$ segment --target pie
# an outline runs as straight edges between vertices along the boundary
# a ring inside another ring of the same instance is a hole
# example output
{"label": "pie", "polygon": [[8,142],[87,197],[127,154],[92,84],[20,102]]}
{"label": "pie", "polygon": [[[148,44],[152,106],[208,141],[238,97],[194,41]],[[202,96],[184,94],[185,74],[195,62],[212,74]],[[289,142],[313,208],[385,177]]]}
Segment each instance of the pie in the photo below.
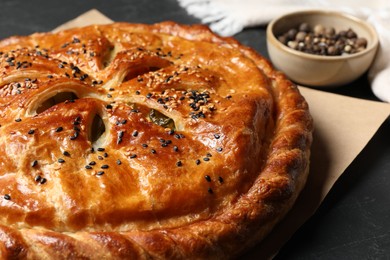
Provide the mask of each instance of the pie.
{"label": "pie", "polygon": [[28,36],[16,36],[0,41],[0,250],[3,258],[54,259],[187,259],[191,258],[218,259],[238,256],[261,241],[292,207],[307,179],[313,124],[307,103],[295,85],[260,55],[231,38],[221,38],[202,25],[180,25],[173,22],[164,22],[152,25],[117,23],[76,28],[56,33],[38,33]]}

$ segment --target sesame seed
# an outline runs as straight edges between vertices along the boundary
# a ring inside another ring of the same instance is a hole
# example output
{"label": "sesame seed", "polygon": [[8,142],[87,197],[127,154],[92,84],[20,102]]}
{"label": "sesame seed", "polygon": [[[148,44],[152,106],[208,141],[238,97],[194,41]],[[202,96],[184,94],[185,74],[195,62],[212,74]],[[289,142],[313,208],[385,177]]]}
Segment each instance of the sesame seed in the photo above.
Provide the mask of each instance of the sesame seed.
{"label": "sesame seed", "polygon": [[176,164],[176,166],[181,167],[183,165],[181,161],[177,161]]}
{"label": "sesame seed", "polygon": [[177,146],[174,146],[173,149],[175,152],[178,152],[179,150]]}
{"label": "sesame seed", "polygon": [[77,131],[75,131],[73,136],[70,137],[70,140],[74,140],[79,136],[79,132]]}
{"label": "sesame seed", "polygon": [[99,161],[100,160],[101,160],[105,159],[101,156],[98,156]]}
{"label": "sesame seed", "polygon": [[117,165],[121,165],[122,164],[120,160],[118,159],[116,162]]}
{"label": "sesame seed", "polygon": [[11,200],[11,196],[9,194],[5,194],[4,197],[5,200]]}
{"label": "sesame seed", "polygon": [[85,168],[88,169],[92,169],[92,166],[88,165],[85,165]]}
{"label": "sesame seed", "polygon": [[222,152],[223,148],[222,147],[218,147],[216,150],[219,152]]}
{"label": "sesame seed", "polygon": [[214,134],[215,139],[219,139],[220,137],[220,135],[218,134]]}
{"label": "sesame seed", "polygon": [[106,109],[112,109],[113,108],[111,104],[107,104],[109,105],[106,105]]}
{"label": "sesame seed", "polygon": [[138,156],[135,154],[131,154],[130,157],[132,159],[136,158]]}
{"label": "sesame seed", "polygon": [[207,182],[211,182],[211,177],[209,175],[205,175],[205,178]]}
{"label": "sesame seed", "polygon": [[105,151],[105,148],[103,148],[99,147],[98,149],[97,147],[97,151]]}
{"label": "sesame seed", "polygon": [[98,171],[97,174],[99,176],[103,175],[105,172],[103,171]]}
{"label": "sesame seed", "polygon": [[64,163],[66,161],[64,159],[60,158],[58,160],[59,163]]}
{"label": "sesame seed", "polygon": [[209,161],[211,159],[208,157],[206,157],[202,159],[205,161]]}
{"label": "sesame seed", "polygon": [[201,162],[198,158],[195,162],[198,166]]}
{"label": "sesame seed", "polygon": [[213,194],[213,190],[210,188],[208,188],[208,192],[209,194]]}
{"label": "sesame seed", "polygon": [[33,167],[37,166],[38,162],[37,160],[34,160],[31,165]]}
{"label": "sesame seed", "polygon": [[218,178],[218,181],[222,184],[224,181],[222,177],[220,175]]}
{"label": "sesame seed", "polygon": [[40,183],[41,184],[42,184],[46,183],[47,179],[45,178],[41,178]]}
{"label": "sesame seed", "polygon": [[56,128],[55,132],[59,132],[63,131],[63,127],[60,127]]}
{"label": "sesame seed", "polygon": [[138,135],[138,131],[136,130],[134,130],[132,134],[133,137],[137,137]]}
{"label": "sesame seed", "polygon": [[43,178],[39,175],[38,175],[33,179],[37,182],[41,182],[39,181]]}
{"label": "sesame seed", "polygon": [[92,161],[88,164],[91,165],[96,165],[96,162],[94,161]]}
{"label": "sesame seed", "polygon": [[211,153],[207,153],[206,156],[207,157],[212,157],[212,154]]}
{"label": "sesame seed", "polygon": [[70,156],[70,153],[68,151],[64,151],[63,154],[65,156]]}
{"label": "sesame seed", "polygon": [[143,148],[147,148],[149,146],[145,143],[143,144],[142,145]]}
{"label": "sesame seed", "polygon": [[104,169],[108,169],[110,167],[107,165],[102,165],[101,168]]}
{"label": "sesame seed", "polygon": [[154,154],[156,154],[156,150],[155,149],[151,149],[151,153]]}
{"label": "sesame seed", "polygon": [[35,130],[34,129],[30,129],[28,132],[29,135],[30,133],[30,135],[35,133]]}
{"label": "sesame seed", "polygon": [[19,118],[18,118],[14,120],[16,121],[14,122],[21,122],[23,120]]}

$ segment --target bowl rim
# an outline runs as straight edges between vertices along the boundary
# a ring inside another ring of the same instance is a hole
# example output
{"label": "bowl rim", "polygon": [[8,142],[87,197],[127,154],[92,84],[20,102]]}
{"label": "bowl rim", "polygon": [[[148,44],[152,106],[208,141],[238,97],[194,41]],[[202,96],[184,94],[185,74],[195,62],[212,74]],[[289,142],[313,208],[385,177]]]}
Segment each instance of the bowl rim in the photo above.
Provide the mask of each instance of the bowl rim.
{"label": "bowl rim", "polygon": [[[278,47],[287,52],[294,55],[313,60],[336,61],[341,61],[345,60],[359,57],[364,55],[372,51],[372,50],[376,50],[379,44],[379,38],[377,32],[371,24],[351,14],[344,12],[328,10],[312,9],[314,10],[306,10],[298,11],[287,13],[276,18],[271,21],[268,25],[266,31],[267,39]],[[274,25],[278,22],[286,18],[294,16],[302,16],[301,19],[304,20],[304,16],[309,14],[311,15],[334,16],[339,16],[357,23],[369,30],[372,35],[372,44],[362,51],[353,54],[334,56],[328,56],[313,54],[305,53],[291,48],[285,45],[279,41],[273,32]]]}

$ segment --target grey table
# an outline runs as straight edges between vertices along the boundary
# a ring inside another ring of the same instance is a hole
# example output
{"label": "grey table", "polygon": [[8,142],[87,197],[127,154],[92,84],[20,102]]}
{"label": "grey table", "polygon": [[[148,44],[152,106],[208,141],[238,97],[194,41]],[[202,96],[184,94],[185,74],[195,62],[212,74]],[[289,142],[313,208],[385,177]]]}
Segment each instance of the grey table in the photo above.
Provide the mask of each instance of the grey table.
{"label": "grey table", "polygon": [[[300,228],[292,238],[282,249],[276,259],[390,259],[390,253],[390,118],[388,118],[365,148],[347,169],[334,186],[317,212],[307,223]],[[78,1],[30,0],[0,0],[0,38],[4,38],[15,34],[24,35],[39,31],[49,31],[55,27],[93,8],[97,9],[115,21],[123,21],[145,23],[151,23],[169,20],[187,24],[198,23],[200,21],[192,17],[179,7],[175,0],[110,0],[82,0]],[[252,47],[268,58],[265,37],[265,27],[259,27],[246,30],[236,35],[236,39],[244,44]],[[372,100],[377,100],[370,90],[367,80],[364,76],[353,83],[330,91],[343,95]]]}

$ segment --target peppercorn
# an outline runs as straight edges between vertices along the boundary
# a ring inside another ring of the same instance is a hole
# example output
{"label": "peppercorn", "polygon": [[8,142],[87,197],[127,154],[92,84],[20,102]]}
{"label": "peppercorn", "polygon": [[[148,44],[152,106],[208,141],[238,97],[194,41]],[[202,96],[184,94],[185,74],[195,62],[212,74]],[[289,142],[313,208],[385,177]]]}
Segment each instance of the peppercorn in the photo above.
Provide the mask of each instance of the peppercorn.
{"label": "peppercorn", "polygon": [[333,27],[328,27],[319,23],[312,28],[308,23],[302,23],[296,27],[298,28],[292,28],[283,34],[278,36],[277,37],[280,42],[292,49],[311,54],[327,56],[336,56],[356,53],[363,50],[367,47],[367,39],[358,36],[356,32],[352,29],[342,30],[337,33]]}

